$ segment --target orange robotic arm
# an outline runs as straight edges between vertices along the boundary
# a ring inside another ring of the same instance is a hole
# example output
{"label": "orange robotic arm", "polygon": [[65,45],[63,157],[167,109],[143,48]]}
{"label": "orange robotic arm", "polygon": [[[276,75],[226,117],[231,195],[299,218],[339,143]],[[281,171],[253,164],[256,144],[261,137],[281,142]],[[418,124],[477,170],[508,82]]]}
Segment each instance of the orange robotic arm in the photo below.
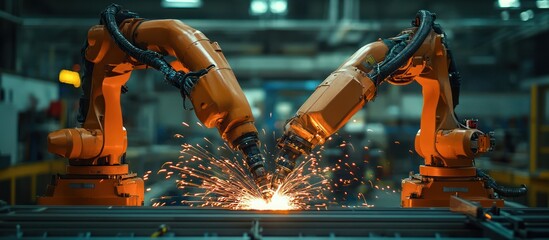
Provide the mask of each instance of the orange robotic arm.
{"label": "orange robotic arm", "polygon": [[[120,102],[121,91],[128,80],[132,70],[150,66],[162,72],[170,84],[180,89],[183,98],[189,98],[199,119],[208,128],[216,127],[222,137],[232,148],[241,151],[256,182],[266,191],[266,173],[264,167],[264,159],[259,150],[260,144],[249,104],[218,44],[211,41],[199,31],[177,20],[146,20],[139,18],[136,14],[122,10],[120,6],[112,4],[102,13],[102,25],[96,25],[89,30],[87,43],[82,53],[85,59],[84,91],[81,101],[79,121],[83,121],[81,128],[65,129],[50,133],[48,137],[48,148],[50,152],[69,158],[69,170],[78,166],[85,171],[91,167],[103,166],[107,167],[124,165],[123,158],[127,147],[126,131],[123,126]],[[162,55],[174,56],[189,72],[177,71],[164,60]],[[121,172],[113,172],[117,174],[127,174],[127,167]]]}
{"label": "orange robotic arm", "polygon": [[[294,153],[306,154],[317,145],[323,144],[327,138],[337,131],[359,110],[369,101],[374,99],[377,87],[383,80],[396,85],[410,84],[414,79],[423,87],[424,105],[421,121],[421,131],[418,135],[418,143],[416,147],[419,154],[426,158],[426,163],[430,165],[448,166],[471,165],[471,162],[465,162],[460,161],[448,163],[452,160],[464,160],[459,157],[473,158],[477,151],[468,151],[466,145],[459,149],[450,149],[456,146],[446,142],[435,148],[435,135],[438,130],[453,130],[461,127],[455,116],[448,71],[449,63],[445,48],[442,43],[442,35],[431,30],[417,50],[404,64],[387,76],[379,81],[374,80],[376,68],[385,61],[390,61],[385,57],[393,55],[405,44],[411,41],[418,28],[404,30],[398,37],[378,41],[367,45],[360,49],[318,86],[315,91],[300,108],[295,116],[285,125],[285,133],[279,143],[283,150],[290,150]],[[438,140],[447,141],[458,141],[460,137],[469,136],[475,133],[482,135],[478,130],[467,130],[466,133],[452,133],[456,139],[446,140],[448,133],[440,136]],[[482,145],[480,151],[487,151],[490,145]],[[490,144],[489,138],[485,141],[481,144]]]}
{"label": "orange robotic arm", "polygon": [[289,120],[285,126],[284,133],[278,144],[281,149],[281,157],[277,158],[277,174],[279,179],[283,178],[293,170],[296,158],[303,154],[308,154],[315,146],[323,144],[327,138],[338,130],[359,110],[369,101],[374,98],[376,91],[376,84],[367,75],[377,63],[383,61],[388,51],[386,44],[381,41],[366,45],[360,49],[320,84],[314,92],[299,109],[294,117]]}
{"label": "orange robotic arm", "polygon": [[[337,131],[361,108],[375,97],[378,85],[385,81],[395,85],[402,85],[417,81],[423,88],[423,107],[420,126],[415,142],[416,152],[425,159],[425,164],[420,167],[420,175],[408,181],[403,181],[403,206],[443,206],[449,202],[449,194],[454,194],[453,190],[465,190],[464,196],[481,198],[486,200],[483,204],[489,205],[493,199],[493,191],[478,181],[477,172],[474,166],[474,158],[480,154],[491,150],[494,142],[490,134],[486,134],[476,129],[476,123],[465,127],[457,121],[454,111],[459,95],[459,74],[455,68],[451,54],[447,47],[442,29],[434,23],[434,14],[421,10],[413,23],[413,27],[402,32],[396,37],[375,42],[361,48],[320,84],[314,92],[285,126],[283,137],[278,142],[281,153],[277,160],[277,171],[273,182],[275,186],[293,170],[296,160],[300,155],[309,153],[315,146],[323,144],[327,138]],[[432,188],[429,196],[428,186],[432,185],[435,179],[443,178],[455,181],[447,185],[442,184]],[[458,184],[458,180],[462,180],[462,185]]]}
{"label": "orange robotic arm", "polygon": [[[337,131],[359,110],[369,101],[375,98],[377,86],[398,69],[407,68],[404,66],[422,45],[424,40],[431,31],[430,25],[427,30],[423,30],[422,36],[416,36],[416,28],[404,31],[396,37],[377,41],[364,46],[349,58],[335,71],[322,82],[308,99],[299,109],[294,117],[289,120],[285,126],[283,138],[279,139],[278,146],[281,150],[281,155],[277,160],[277,172],[275,180],[283,179],[294,168],[296,158],[303,154],[308,154],[315,146],[323,144],[327,138]],[[423,70],[413,69],[415,76]],[[423,24],[432,25],[432,19],[428,18],[431,22]]]}

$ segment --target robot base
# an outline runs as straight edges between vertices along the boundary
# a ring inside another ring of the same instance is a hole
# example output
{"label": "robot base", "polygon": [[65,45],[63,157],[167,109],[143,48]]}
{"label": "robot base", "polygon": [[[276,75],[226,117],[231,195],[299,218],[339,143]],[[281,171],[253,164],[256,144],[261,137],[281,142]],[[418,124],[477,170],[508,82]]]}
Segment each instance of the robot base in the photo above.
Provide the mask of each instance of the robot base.
{"label": "robot base", "polygon": [[[135,173],[129,174],[127,165],[122,165],[118,166],[88,166],[84,167],[72,166],[67,167],[68,175],[61,175],[53,176],[52,183],[47,187],[46,195],[38,198],[37,201],[39,205],[100,205],[123,206],[142,206],[144,199],[144,182],[141,178],[137,177]],[[89,171],[91,167],[92,171]],[[84,168],[86,172],[83,172]]]}
{"label": "robot base", "polygon": [[481,206],[486,208],[494,206],[503,207],[505,202],[501,199],[495,198],[493,190],[484,186],[484,181],[475,177],[463,177],[459,178],[451,177],[427,177],[416,174],[402,180],[402,185],[401,206],[406,208],[423,207],[450,207],[450,196],[458,196],[469,201],[478,202]]}

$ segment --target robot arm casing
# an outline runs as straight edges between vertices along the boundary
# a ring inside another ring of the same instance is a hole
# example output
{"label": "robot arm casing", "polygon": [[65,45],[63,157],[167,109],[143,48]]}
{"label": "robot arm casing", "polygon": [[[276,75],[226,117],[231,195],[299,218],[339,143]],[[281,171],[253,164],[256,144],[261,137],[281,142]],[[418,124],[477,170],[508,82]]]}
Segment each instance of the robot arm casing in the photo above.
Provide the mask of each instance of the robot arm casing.
{"label": "robot arm casing", "polygon": [[206,68],[211,65],[215,66],[197,82],[190,95],[195,112],[200,121],[208,128],[217,127],[221,136],[234,148],[234,143],[237,138],[247,133],[258,133],[253,123],[254,119],[249,104],[241,88],[218,43],[212,42],[201,32],[177,20],[152,20],[140,23],[131,35],[136,45],[174,56],[190,71],[196,71]]}
{"label": "robot arm casing", "polygon": [[382,62],[388,50],[387,46],[380,41],[366,45],[361,48],[323,81],[314,92],[298,110],[296,116],[289,121],[285,128],[285,133],[299,136],[312,144],[312,148],[317,145],[323,144],[327,138],[337,131],[359,110],[363,107],[366,102],[374,98],[376,91],[375,83],[366,75],[378,62]]}

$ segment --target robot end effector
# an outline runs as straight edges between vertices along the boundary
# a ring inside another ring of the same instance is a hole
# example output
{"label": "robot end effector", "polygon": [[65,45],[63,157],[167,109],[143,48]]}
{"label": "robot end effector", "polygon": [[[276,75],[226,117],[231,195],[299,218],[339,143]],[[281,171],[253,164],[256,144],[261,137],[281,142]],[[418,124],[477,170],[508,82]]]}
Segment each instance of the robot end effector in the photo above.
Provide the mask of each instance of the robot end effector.
{"label": "robot end effector", "polygon": [[277,146],[281,149],[280,152],[275,160],[276,162],[276,171],[272,179],[272,185],[275,190],[283,179],[292,172],[295,167],[296,159],[300,157],[303,154],[307,154],[311,151],[312,147],[311,143],[296,134],[292,134],[287,132],[282,138],[278,140]]}
{"label": "robot end effector", "polygon": [[248,166],[248,169],[252,175],[262,194],[263,198],[268,199],[270,198],[270,191],[268,187],[269,185],[267,179],[267,172],[265,168],[265,161],[263,156],[260,151],[259,147],[260,145],[258,137],[256,133],[251,132],[243,135],[233,142],[239,144],[235,147],[241,151]]}

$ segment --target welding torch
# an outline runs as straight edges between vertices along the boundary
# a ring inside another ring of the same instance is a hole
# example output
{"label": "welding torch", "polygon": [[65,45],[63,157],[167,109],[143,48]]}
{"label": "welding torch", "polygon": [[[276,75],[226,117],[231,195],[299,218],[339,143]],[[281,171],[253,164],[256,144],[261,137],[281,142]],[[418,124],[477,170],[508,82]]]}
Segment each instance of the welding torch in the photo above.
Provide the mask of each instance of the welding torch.
{"label": "welding torch", "polygon": [[312,144],[301,137],[297,135],[292,132],[287,131],[278,141],[277,146],[280,150],[276,158],[276,170],[274,175],[271,180],[271,184],[275,192],[277,189],[288,175],[292,172],[295,167],[297,157],[298,158],[304,154],[308,154],[312,148]]}
{"label": "welding torch", "polygon": [[269,187],[269,183],[267,179],[267,172],[265,168],[265,162],[264,158],[259,149],[260,145],[259,139],[256,133],[251,132],[243,135],[234,141],[236,148],[240,150],[243,155],[249,171],[252,175],[255,182],[258,186],[261,193],[262,197],[266,200],[270,199],[272,195]]}

